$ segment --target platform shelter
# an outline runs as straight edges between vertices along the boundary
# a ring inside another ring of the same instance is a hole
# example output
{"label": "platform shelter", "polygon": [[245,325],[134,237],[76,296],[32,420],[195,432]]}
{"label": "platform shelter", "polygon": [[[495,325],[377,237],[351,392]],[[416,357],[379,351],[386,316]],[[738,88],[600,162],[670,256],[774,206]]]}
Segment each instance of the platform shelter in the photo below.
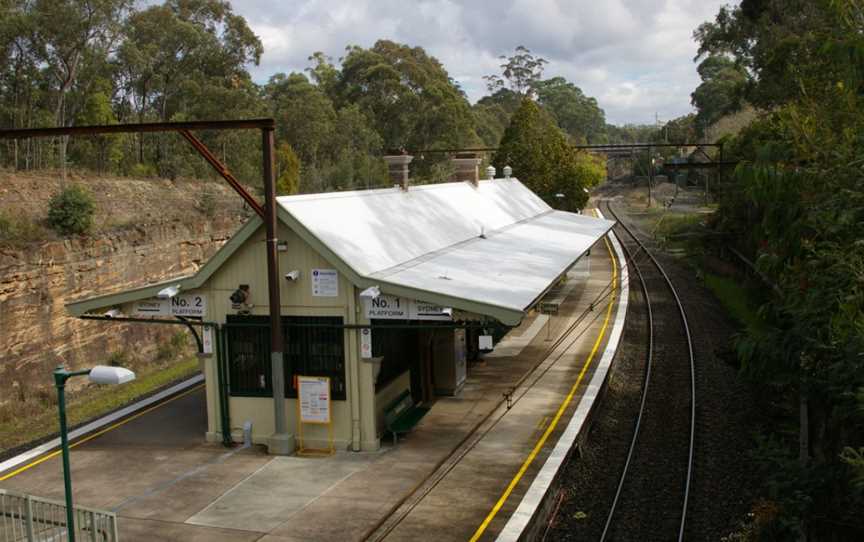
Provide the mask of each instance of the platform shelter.
{"label": "platform shelter", "polygon": [[[400,397],[413,405],[430,405],[438,395],[458,395],[470,365],[466,362],[487,347],[492,327],[516,325],[614,223],[597,218],[554,210],[516,178],[499,179],[279,197],[278,265],[282,273],[281,309],[285,349],[285,408],[289,427],[302,432],[305,447],[319,449],[377,450],[387,436],[388,414]],[[244,425],[255,443],[267,444],[275,429],[269,345],[267,278],[263,221],[256,216],[252,218],[194,274],[131,290],[75,301],[66,307],[76,317],[160,323],[184,321],[197,331],[207,392],[208,441],[242,441]],[[297,397],[303,377],[326,378],[327,395]],[[327,416],[331,424],[299,425],[299,415],[307,419],[314,406],[316,415]]]}

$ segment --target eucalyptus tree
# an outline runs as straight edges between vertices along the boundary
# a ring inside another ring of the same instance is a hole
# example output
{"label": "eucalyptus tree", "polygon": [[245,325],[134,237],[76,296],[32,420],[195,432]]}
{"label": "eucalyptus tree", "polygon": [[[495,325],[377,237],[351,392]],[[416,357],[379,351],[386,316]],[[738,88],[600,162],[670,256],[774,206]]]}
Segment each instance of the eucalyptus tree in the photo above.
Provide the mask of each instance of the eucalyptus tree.
{"label": "eucalyptus tree", "polygon": [[519,94],[528,95],[532,92],[534,84],[541,79],[544,68],[548,61],[538,56],[533,55],[525,46],[519,45],[512,56],[501,55],[499,59],[505,61],[500,66],[502,71],[501,76],[495,74],[484,76],[487,83],[487,88],[491,95],[504,88],[508,88],[512,91]]}
{"label": "eucalyptus tree", "polygon": [[605,112],[599,107],[596,99],[585,95],[580,88],[562,77],[555,77],[547,80],[540,80],[532,82],[532,88],[536,94],[538,102],[552,113],[561,129],[565,131],[574,141],[582,143],[597,143],[605,141]]}
{"label": "eucalyptus tree", "polygon": [[368,118],[388,149],[409,148],[427,148],[433,146],[463,146],[476,142],[470,107],[466,96],[450,77],[441,63],[420,47],[412,47],[386,40],[379,40],[368,50],[355,45],[349,47],[342,63],[337,86],[337,106],[356,104]]}

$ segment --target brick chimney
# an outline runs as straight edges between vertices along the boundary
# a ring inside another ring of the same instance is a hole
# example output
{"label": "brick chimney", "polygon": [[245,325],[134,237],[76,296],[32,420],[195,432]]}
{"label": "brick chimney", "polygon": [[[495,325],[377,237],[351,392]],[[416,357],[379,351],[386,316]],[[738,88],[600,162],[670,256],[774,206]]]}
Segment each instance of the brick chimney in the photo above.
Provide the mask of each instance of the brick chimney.
{"label": "brick chimney", "polygon": [[451,160],[455,168],[454,179],[457,181],[470,181],[474,186],[478,185],[480,177],[479,166],[482,161],[477,155],[477,153],[469,152],[464,153],[457,153]]}
{"label": "brick chimney", "polygon": [[407,191],[409,186],[409,165],[413,159],[413,156],[405,154],[399,155],[388,155],[383,157],[388,166],[389,175],[391,180],[394,184],[399,185],[401,189]]}

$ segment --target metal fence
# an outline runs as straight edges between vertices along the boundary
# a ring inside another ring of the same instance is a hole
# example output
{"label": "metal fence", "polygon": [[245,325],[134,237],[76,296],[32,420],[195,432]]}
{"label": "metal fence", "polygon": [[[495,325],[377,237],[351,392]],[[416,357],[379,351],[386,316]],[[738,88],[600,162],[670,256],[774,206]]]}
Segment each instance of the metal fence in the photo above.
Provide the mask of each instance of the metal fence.
{"label": "metal fence", "polygon": [[[68,540],[66,521],[66,508],[64,502],[40,498],[7,490],[0,489],[0,542],[44,542],[59,542]],[[115,542],[119,540],[116,513],[83,507],[75,506],[75,540],[82,542]]]}

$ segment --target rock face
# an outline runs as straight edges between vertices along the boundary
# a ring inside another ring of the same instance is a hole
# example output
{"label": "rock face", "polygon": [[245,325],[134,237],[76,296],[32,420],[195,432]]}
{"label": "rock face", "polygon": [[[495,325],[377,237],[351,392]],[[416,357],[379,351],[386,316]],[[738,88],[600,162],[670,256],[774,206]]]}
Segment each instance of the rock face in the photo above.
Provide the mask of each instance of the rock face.
{"label": "rock face", "polygon": [[[84,178],[77,182],[90,190],[97,202],[96,229],[90,236],[0,245],[0,403],[22,393],[51,385],[50,371],[61,361],[71,368],[103,363],[115,352],[134,353],[139,362],[162,340],[181,329],[168,326],[122,324],[84,321],[68,316],[64,304],[75,299],[127,289],[194,272],[237,230],[248,216],[237,197],[228,189],[213,182]],[[59,188],[59,179],[49,174],[25,175],[0,172],[0,211],[19,220],[41,220],[47,211],[47,201]]]}

